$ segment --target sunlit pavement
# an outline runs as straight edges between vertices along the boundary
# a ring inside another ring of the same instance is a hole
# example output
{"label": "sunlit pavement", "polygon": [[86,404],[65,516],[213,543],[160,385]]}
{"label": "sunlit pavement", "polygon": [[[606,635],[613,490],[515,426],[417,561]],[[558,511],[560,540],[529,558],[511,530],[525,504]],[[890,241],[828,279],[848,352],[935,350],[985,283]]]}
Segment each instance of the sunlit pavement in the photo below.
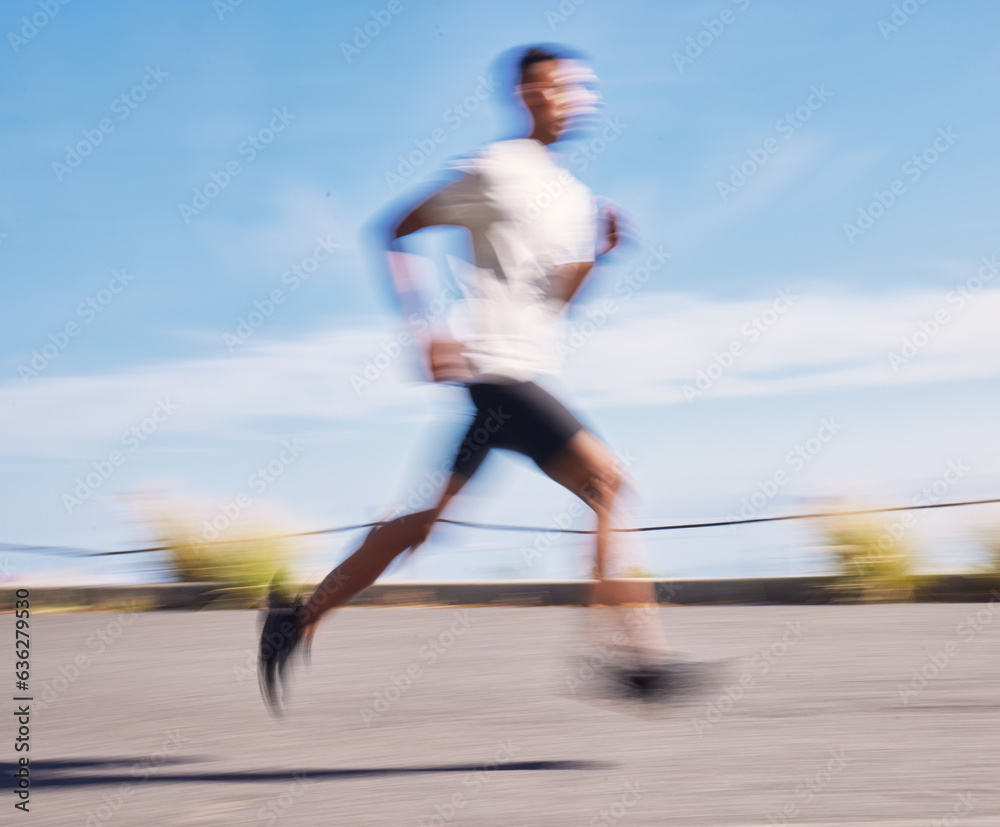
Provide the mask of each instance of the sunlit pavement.
{"label": "sunlit pavement", "polygon": [[[221,611],[41,615],[32,618],[31,814],[16,813],[12,792],[4,796],[12,825],[491,825],[823,825],[997,825],[1000,816],[1000,604],[952,605],[689,607],[660,610],[676,649],[692,659],[717,662],[714,681],[688,699],[658,706],[604,700],[584,658],[599,666],[610,650],[587,647],[581,633],[585,610],[570,608],[349,609],[330,617],[317,635],[311,666],[298,669],[288,715],[275,721],[261,704],[253,662],[258,613]],[[16,756],[9,735],[2,756],[8,767]]]}

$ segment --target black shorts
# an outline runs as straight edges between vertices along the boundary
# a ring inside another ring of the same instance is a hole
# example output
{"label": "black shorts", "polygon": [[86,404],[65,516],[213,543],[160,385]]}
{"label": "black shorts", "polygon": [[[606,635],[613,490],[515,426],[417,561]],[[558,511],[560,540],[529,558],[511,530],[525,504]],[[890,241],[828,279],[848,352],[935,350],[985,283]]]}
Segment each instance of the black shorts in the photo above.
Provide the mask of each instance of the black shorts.
{"label": "black shorts", "polygon": [[452,471],[466,477],[472,476],[492,448],[500,448],[516,451],[525,455],[542,467],[558,453],[583,426],[575,416],[557,399],[532,381],[503,383],[479,382],[469,384],[468,389],[477,410],[465,436],[458,448]]}

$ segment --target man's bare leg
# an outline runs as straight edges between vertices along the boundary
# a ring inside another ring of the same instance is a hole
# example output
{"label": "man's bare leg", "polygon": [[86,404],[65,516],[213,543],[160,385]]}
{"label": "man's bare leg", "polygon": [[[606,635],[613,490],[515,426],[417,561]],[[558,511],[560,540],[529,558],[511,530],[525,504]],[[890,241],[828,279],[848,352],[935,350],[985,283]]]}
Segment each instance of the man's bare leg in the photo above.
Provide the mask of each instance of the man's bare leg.
{"label": "man's bare leg", "polygon": [[597,520],[595,540],[595,581],[591,588],[589,605],[608,607],[614,614],[620,631],[624,632],[630,648],[647,660],[663,659],[668,650],[666,638],[658,619],[656,595],[653,584],[645,581],[612,577],[609,557],[614,539],[612,532],[612,519],[622,479],[613,457],[605,446],[589,432],[582,430],[573,437],[562,452],[543,469],[551,478],[579,496],[595,513]]}
{"label": "man's bare leg", "polygon": [[409,549],[415,549],[427,539],[436,521],[451,500],[467,482],[467,478],[454,473],[434,508],[401,516],[372,529],[358,549],[326,576],[310,597],[303,610],[303,639],[306,646],[310,643],[320,619],[326,612],[343,605],[378,578],[398,556]]}

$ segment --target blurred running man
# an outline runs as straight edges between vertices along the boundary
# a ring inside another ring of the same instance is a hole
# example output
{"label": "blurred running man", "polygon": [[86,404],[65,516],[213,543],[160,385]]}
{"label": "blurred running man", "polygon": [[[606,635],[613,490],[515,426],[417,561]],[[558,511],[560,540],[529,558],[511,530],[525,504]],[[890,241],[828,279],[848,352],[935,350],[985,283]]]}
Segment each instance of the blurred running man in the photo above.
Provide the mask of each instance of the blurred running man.
{"label": "blurred running man", "polygon": [[424,543],[433,526],[494,447],[527,454],[545,474],[580,497],[597,515],[591,605],[611,607],[611,623],[601,627],[606,638],[610,628],[617,628],[618,651],[627,653],[617,668],[620,687],[647,697],[670,687],[665,641],[653,607],[656,598],[651,583],[625,579],[625,569],[612,563],[612,517],[623,479],[613,453],[582,425],[564,405],[532,380],[547,370],[546,328],[571,302],[598,259],[618,245],[620,219],[612,209],[599,213],[590,190],[562,167],[549,147],[592,119],[600,102],[591,68],[577,55],[559,47],[531,47],[520,51],[514,93],[527,114],[530,128],[525,137],[488,144],[466,164],[459,178],[434,193],[396,222],[387,244],[390,270],[404,309],[426,316],[418,275],[427,261],[405,251],[404,239],[430,226],[458,226],[467,229],[474,263],[465,277],[468,334],[461,343],[444,334],[432,334],[423,342],[430,378],[438,382],[460,382],[468,388],[476,413],[453,462],[450,478],[433,508],[400,516],[372,529],[358,549],[327,576],[304,605],[290,605],[274,594],[260,641],[261,684],[267,702],[278,708],[282,673],[291,654],[301,643],[307,648],[322,616],[373,583],[399,555]]}

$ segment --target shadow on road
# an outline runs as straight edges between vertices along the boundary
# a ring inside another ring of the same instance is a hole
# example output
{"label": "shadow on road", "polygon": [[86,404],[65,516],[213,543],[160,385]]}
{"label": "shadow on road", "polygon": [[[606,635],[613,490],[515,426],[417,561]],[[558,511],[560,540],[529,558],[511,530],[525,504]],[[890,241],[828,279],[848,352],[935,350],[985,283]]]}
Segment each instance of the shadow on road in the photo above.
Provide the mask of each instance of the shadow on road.
{"label": "shadow on road", "polygon": [[[31,764],[33,785],[48,787],[76,787],[121,784],[214,782],[223,783],[255,783],[271,781],[291,781],[304,776],[314,780],[332,780],[364,777],[439,773],[557,771],[590,771],[611,769],[614,765],[603,762],[585,761],[520,761],[493,765],[480,763],[430,766],[338,769],[332,768],[303,768],[261,771],[197,772],[164,772],[143,764],[142,759],[116,759],[38,761]],[[11,776],[16,765],[4,762],[0,767],[3,775]],[[206,761],[211,759],[198,758],[164,762],[171,765]],[[109,771],[131,766],[130,772]]]}

